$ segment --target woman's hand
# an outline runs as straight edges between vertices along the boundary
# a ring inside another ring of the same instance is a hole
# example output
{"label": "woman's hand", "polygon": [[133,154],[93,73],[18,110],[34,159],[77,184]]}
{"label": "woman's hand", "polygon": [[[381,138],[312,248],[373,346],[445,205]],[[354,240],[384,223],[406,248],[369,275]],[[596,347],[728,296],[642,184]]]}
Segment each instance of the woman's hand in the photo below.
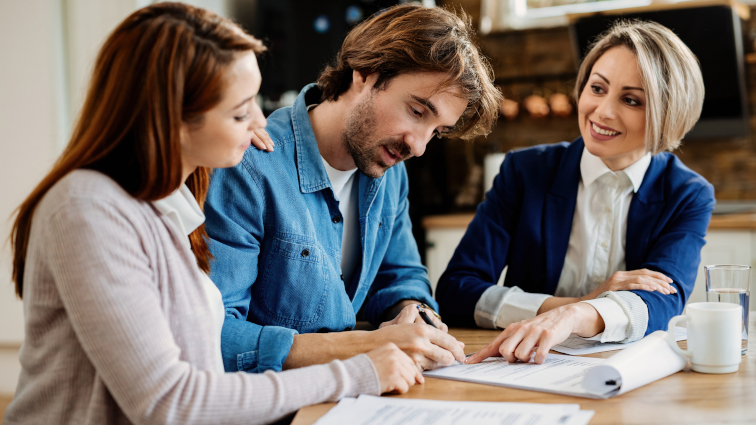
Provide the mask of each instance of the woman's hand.
{"label": "woman's hand", "polygon": [[594,299],[606,291],[635,290],[656,291],[667,295],[677,293],[677,289],[671,284],[673,280],[661,273],[645,269],[640,269],[631,271],[618,271],[600,285],[589,294],[579,299],[581,301]]}
{"label": "woman's hand", "polygon": [[374,365],[378,373],[380,384],[381,394],[389,392],[406,393],[410,387],[416,383],[423,384],[424,380],[420,368],[416,366],[413,360],[393,343],[387,343],[367,353]]}
{"label": "woman's hand", "polygon": [[251,138],[251,144],[260,150],[264,150],[270,152],[272,152],[275,145],[272,139],[269,135],[264,128],[253,129],[253,134]]}
{"label": "woman's hand", "polygon": [[604,330],[604,321],[593,306],[585,303],[574,303],[554,309],[530,319],[509,325],[505,330],[483,349],[466,359],[465,364],[475,364],[489,357],[496,357],[501,356],[511,363],[518,361],[529,362],[535,349],[535,363],[542,364],[551,347],[564,341],[573,333],[583,337],[591,337]]}

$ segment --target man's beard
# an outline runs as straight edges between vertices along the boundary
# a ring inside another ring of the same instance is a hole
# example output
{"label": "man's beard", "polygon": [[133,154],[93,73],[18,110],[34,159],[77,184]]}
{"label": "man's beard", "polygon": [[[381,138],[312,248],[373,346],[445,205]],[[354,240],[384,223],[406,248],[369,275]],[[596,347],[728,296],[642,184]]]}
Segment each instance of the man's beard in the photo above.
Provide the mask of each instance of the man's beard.
{"label": "man's beard", "polygon": [[382,155],[382,146],[384,146],[399,155],[394,165],[410,157],[411,150],[406,143],[388,138],[372,142],[371,137],[375,132],[377,124],[373,108],[374,93],[372,93],[354,108],[347,119],[343,140],[344,145],[352,157],[359,171],[372,178],[380,178],[391,165],[386,164]]}

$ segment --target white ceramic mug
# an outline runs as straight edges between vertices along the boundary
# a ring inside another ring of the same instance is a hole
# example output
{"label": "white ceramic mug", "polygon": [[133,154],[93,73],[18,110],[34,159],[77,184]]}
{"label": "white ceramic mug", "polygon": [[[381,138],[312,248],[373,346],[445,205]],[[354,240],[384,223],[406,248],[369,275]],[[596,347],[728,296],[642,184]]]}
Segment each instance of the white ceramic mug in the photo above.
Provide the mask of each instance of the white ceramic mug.
{"label": "white ceramic mug", "polygon": [[[667,340],[673,350],[690,361],[692,370],[703,373],[732,373],[738,370],[741,359],[741,343],[742,307],[737,304],[708,302],[689,304],[687,308],[687,314],[673,317],[669,322]],[[684,319],[687,323],[687,342],[688,350],[680,349],[675,338],[674,330],[677,323]]]}

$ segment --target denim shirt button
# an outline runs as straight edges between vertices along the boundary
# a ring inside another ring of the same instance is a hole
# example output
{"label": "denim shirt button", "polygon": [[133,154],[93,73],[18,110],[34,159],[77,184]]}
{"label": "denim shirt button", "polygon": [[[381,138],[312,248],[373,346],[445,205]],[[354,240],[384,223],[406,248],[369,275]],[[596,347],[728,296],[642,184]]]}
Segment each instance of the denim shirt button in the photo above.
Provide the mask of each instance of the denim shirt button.
{"label": "denim shirt button", "polygon": [[310,254],[308,249],[305,249],[301,252],[301,256],[304,257],[308,257],[309,255]]}
{"label": "denim shirt button", "polygon": [[335,224],[337,224],[341,222],[341,217],[337,216],[335,216],[332,218],[332,222]]}

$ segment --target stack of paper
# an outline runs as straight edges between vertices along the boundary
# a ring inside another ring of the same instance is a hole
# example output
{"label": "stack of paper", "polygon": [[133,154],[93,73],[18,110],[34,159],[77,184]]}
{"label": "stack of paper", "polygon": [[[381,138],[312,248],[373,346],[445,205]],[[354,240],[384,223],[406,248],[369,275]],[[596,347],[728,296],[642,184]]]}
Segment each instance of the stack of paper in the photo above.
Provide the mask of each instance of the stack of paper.
{"label": "stack of paper", "polygon": [[686,367],[688,361],[674,352],[667,342],[667,333],[663,331],[656,331],[639,341],[631,348],[622,351],[609,358],[602,364],[588,371],[583,381],[583,387],[592,394],[605,394],[609,397],[622,394],[675,373]]}
{"label": "stack of paper", "polygon": [[[447,367],[425,372],[424,376],[499,386],[514,388],[540,391],[591,398],[605,398],[603,394],[593,394],[587,391],[582,385],[583,378],[588,370],[605,362],[605,359],[576,357],[552,354],[548,354],[544,363],[539,365],[533,362],[525,363],[510,363],[501,357],[489,358],[478,364],[470,365],[459,365]],[[605,390],[605,394],[611,392],[614,388]]]}
{"label": "stack of paper", "polygon": [[455,425],[465,423],[473,423],[477,425],[557,425],[587,425],[595,412],[581,410],[578,404],[545,404],[523,403],[442,401],[413,399],[386,398],[363,395],[356,399],[350,398],[343,399],[325,415],[317,421],[315,425],[340,425],[344,424],[367,425]]}
{"label": "stack of paper", "polygon": [[657,331],[608,359],[600,359],[549,354],[543,364],[527,363],[509,363],[502,358],[490,358],[478,364],[472,365],[457,365],[426,372],[424,376],[516,388],[592,398],[607,398],[627,392],[665,377],[681,370],[686,366],[687,360],[679,356],[671,349],[666,340],[666,331]]}
{"label": "stack of paper", "polygon": [[[553,346],[551,350],[570,355],[582,355],[610,351],[628,349],[641,341],[629,343],[602,343],[599,341],[582,338],[573,334],[566,340],[560,344]],[[676,327],[675,331],[676,341],[687,340],[687,329],[683,327]]]}

